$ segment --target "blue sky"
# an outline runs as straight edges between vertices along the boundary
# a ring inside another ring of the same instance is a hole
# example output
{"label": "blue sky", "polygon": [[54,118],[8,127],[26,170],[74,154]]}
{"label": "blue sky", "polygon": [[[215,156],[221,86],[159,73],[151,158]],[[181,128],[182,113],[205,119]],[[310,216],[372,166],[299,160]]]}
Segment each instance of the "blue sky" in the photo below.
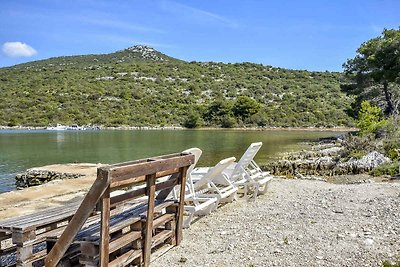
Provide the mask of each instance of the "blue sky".
{"label": "blue sky", "polygon": [[279,0],[272,1],[262,0],[257,1],[219,0],[176,1],[163,0],[145,1],[127,0],[123,1],[87,0],[0,0],[0,67],[9,66],[24,62],[58,56],[88,54],[109,53],[138,44],[148,45],[170,56],[189,61],[250,62],[292,69],[342,71],[342,65],[347,59],[355,56],[355,52],[362,42],[379,35],[384,28],[398,28],[400,24],[400,0],[394,0]]}

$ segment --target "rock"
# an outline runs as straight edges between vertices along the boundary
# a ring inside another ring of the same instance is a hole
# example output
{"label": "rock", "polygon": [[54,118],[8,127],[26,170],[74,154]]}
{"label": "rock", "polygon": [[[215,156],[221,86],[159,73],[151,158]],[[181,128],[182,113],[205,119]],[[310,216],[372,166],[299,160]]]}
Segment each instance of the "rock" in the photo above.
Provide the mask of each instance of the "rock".
{"label": "rock", "polygon": [[372,246],[374,243],[373,239],[367,238],[369,239],[366,239],[364,240],[364,244],[368,246]]}
{"label": "rock", "polygon": [[351,172],[355,174],[364,172],[369,171],[378,166],[391,161],[390,159],[386,157],[382,154],[376,151],[374,151],[369,153],[360,159],[352,158],[348,161],[340,164],[339,167],[342,168],[347,168],[351,170]]}
{"label": "rock", "polygon": [[74,179],[85,175],[81,174],[75,173],[62,173],[51,171],[42,170],[28,169],[25,173],[19,174],[16,175],[15,179],[15,183],[17,188],[24,188],[39,185],[44,184],[51,181],[59,179]]}
{"label": "rock", "polygon": [[[274,175],[281,175],[303,179],[303,176],[324,176],[347,175],[360,174],[367,173],[378,166],[391,161],[382,154],[376,151],[372,151],[360,159],[352,158],[345,162],[341,154],[345,148],[334,143],[327,144],[325,143],[312,147],[310,151],[304,151],[296,152],[283,156],[281,160],[269,163],[262,167]],[[362,181],[367,182],[371,181]]]}
{"label": "rock", "polygon": [[345,149],[343,147],[339,147],[335,146],[336,147],[327,148],[319,151],[319,154],[322,156],[328,156],[337,155],[342,151]]}

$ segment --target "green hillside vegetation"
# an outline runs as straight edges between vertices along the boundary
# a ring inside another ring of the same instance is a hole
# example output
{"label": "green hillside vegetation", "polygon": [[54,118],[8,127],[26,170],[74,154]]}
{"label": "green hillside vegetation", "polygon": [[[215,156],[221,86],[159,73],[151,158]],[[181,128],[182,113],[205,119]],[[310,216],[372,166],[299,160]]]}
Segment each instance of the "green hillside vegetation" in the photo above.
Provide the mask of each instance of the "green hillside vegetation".
{"label": "green hillside vegetation", "polygon": [[46,126],[58,123],[67,124],[115,126],[178,126],[193,127],[206,126],[229,127],[257,126],[276,127],[327,127],[352,125],[352,120],[346,113],[353,100],[340,90],[341,73],[313,72],[298,70],[290,70],[250,63],[230,64],[207,62],[186,62],[169,57],[147,47],[136,46],[111,54],[61,57],[27,63],[0,69],[0,125]]}

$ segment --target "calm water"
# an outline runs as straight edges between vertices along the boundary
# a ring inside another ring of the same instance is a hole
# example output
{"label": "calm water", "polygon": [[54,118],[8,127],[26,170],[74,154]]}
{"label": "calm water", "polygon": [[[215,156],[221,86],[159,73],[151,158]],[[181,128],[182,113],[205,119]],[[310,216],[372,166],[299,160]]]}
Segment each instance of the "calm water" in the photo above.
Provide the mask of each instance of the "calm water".
{"label": "calm water", "polygon": [[195,130],[173,131],[160,130],[136,131],[61,131],[57,132],[43,131],[14,131],[0,130],[0,192],[14,190],[14,175],[24,171],[28,168],[52,164],[78,162],[101,163],[113,163],[178,152],[191,147],[198,147],[204,151],[198,166],[214,165],[221,159],[232,156],[239,158],[251,142],[263,141],[263,146],[255,159],[261,163],[281,152],[299,149],[300,142],[314,140],[319,138],[340,134],[336,132],[278,131],[226,131],[222,130],[210,131]]}

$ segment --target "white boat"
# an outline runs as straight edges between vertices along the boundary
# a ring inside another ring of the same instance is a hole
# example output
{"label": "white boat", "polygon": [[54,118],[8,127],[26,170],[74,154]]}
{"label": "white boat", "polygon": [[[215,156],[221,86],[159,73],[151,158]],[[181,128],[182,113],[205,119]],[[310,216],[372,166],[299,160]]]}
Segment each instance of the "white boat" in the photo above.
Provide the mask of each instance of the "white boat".
{"label": "white boat", "polygon": [[68,127],[64,125],[58,124],[56,125],[58,126],[51,126],[46,128],[46,130],[57,131],[62,131],[67,130]]}
{"label": "white boat", "polygon": [[69,130],[86,130],[86,129],[85,127],[79,126],[75,124],[72,125],[67,127],[66,129]]}

